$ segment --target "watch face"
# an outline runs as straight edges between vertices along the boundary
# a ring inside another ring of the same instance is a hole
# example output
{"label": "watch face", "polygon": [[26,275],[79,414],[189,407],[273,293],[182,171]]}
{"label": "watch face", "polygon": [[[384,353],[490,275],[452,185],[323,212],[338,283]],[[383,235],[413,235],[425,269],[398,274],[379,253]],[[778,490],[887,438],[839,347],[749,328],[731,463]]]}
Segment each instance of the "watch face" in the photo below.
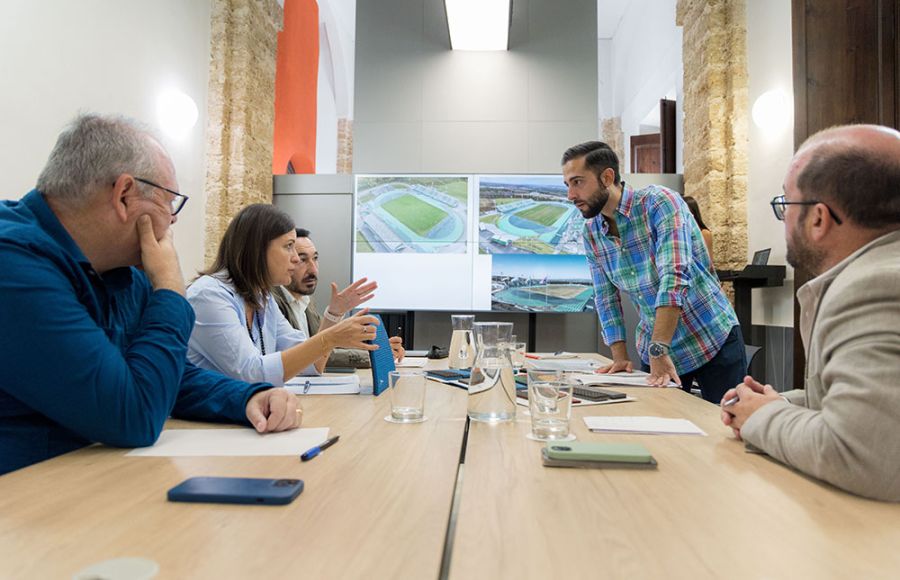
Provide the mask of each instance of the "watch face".
{"label": "watch face", "polygon": [[656,343],[651,343],[649,349],[649,353],[651,357],[659,357],[664,355],[667,353],[667,349],[661,345]]}

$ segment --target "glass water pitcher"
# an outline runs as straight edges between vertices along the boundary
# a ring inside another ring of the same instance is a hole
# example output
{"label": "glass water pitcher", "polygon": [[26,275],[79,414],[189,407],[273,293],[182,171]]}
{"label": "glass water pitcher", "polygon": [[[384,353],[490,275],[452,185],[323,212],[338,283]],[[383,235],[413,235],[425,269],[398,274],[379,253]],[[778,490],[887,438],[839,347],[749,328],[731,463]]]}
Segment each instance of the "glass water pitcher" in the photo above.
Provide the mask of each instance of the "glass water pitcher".
{"label": "glass water pitcher", "polygon": [[516,411],[515,382],[510,354],[510,345],[513,328],[513,323],[485,322],[474,323],[476,354],[472,367],[468,395],[468,415],[472,420],[494,422],[515,420]]}

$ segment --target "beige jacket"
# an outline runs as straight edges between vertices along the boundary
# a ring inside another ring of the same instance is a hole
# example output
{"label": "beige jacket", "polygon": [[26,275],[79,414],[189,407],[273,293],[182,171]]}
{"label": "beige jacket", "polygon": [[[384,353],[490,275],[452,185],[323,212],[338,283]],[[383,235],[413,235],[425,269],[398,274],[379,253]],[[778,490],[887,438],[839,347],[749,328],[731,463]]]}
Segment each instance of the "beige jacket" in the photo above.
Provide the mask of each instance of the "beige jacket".
{"label": "beige jacket", "polygon": [[792,404],[781,401],[767,404],[752,415],[740,430],[742,437],[771,456],[801,471],[853,493],[880,500],[900,501],[900,230],[871,242],[825,273],[806,284],[798,292],[801,309],[801,333],[807,356],[805,390],[786,393]]}

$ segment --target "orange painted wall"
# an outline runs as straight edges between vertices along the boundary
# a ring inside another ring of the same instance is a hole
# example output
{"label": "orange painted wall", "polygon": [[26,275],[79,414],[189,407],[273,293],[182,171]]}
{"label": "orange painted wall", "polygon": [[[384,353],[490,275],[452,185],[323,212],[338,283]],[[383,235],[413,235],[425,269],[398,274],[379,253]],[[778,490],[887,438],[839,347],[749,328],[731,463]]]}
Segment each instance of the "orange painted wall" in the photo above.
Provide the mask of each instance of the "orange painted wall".
{"label": "orange painted wall", "polygon": [[284,27],[278,36],[275,102],[273,174],[287,174],[289,162],[295,173],[315,173],[316,147],[317,89],[319,50],[319,28],[318,5],[316,0],[284,0]]}

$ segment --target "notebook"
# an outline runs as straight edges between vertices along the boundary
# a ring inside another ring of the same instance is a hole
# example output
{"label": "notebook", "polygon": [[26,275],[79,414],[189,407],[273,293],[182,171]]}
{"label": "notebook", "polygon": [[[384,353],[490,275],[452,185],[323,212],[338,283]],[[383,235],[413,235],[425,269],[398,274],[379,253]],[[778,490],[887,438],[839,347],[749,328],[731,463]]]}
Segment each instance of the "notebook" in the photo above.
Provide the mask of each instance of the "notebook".
{"label": "notebook", "polygon": [[389,372],[396,370],[396,368],[387,332],[384,323],[379,315],[375,314],[373,316],[378,319],[379,323],[376,327],[376,334],[375,339],[370,342],[379,346],[377,350],[369,351],[372,370],[373,384],[373,394],[377,396],[389,388]]}

